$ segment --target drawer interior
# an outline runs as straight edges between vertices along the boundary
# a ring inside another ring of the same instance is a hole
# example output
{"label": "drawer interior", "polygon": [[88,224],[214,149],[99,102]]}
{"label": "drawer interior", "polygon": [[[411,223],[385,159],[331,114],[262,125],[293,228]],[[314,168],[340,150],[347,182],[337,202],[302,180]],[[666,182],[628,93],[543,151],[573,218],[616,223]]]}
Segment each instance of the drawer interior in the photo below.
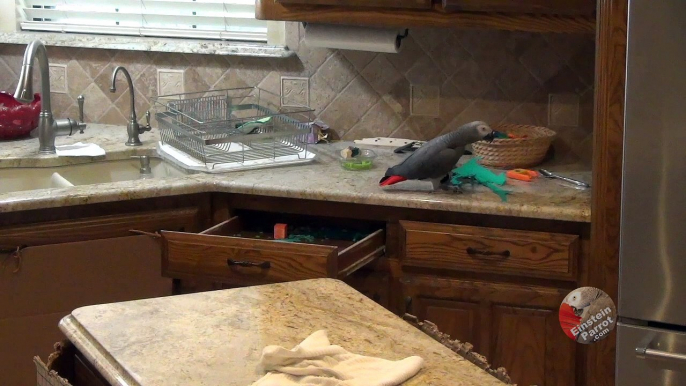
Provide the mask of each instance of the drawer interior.
{"label": "drawer interior", "polygon": [[[370,222],[313,216],[294,215],[253,211],[236,211],[236,216],[224,225],[220,224],[202,233],[207,234],[235,237],[246,239],[273,240],[278,242],[321,245],[335,246],[341,251],[354,245],[384,227],[383,223]],[[276,223],[287,224],[287,239],[274,240],[274,227]]]}

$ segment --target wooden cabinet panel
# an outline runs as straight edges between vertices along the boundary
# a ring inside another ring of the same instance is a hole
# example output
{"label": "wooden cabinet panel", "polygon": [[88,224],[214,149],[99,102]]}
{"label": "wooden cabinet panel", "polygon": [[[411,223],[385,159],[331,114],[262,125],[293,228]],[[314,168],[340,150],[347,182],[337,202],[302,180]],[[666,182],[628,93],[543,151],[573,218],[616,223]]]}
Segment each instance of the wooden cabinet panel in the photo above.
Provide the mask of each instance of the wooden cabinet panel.
{"label": "wooden cabinet panel", "polygon": [[12,268],[16,267],[13,259],[4,270],[0,269],[0,314],[0,319],[65,311],[65,315],[80,306],[168,295],[171,295],[171,280],[162,277],[160,264],[161,256],[159,242],[147,236],[131,236],[127,237],[30,247],[23,249],[18,257],[16,273]]}
{"label": "wooden cabinet panel", "polygon": [[54,351],[52,347],[55,342],[62,340],[64,336],[58,327],[59,321],[70,312],[65,311],[57,313],[5,319],[0,318],[0,386],[36,386],[36,368],[32,360],[34,356],[40,356],[43,361],[47,361],[48,356]]}
{"label": "wooden cabinet panel", "polygon": [[325,5],[332,5],[350,7],[380,7],[391,8],[430,9],[432,5],[432,0],[276,0],[277,2],[285,4]]}
{"label": "wooden cabinet panel", "polygon": [[344,282],[374,301],[386,308],[389,308],[390,284],[390,275],[386,272],[372,271],[365,269],[364,270],[360,270],[343,279]]}
{"label": "wooden cabinet panel", "polygon": [[403,295],[408,298],[408,312],[413,313],[421,320],[428,320],[436,324],[441,331],[450,334],[453,338],[472,343],[476,351],[486,356],[493,367],[505,366],[514,382],[521,385],[558,386],[575,386],[575,357],[576,343],[564,334],[557,320],[557,310],[567,291],[544,287],[447,279],[424,276],[408,276],[401,280]]}
{"label": "wooden cabinet panel", "polygon": [[171,295],[171,280],[162,277],[160,264],[161,254],[158,242],[147,236],[131,236],[118,238],[28,247],[22,250],[16,272],[12,268],[14,263],[4,269],[0,269],[0,347],[0,374],[10,374],[18,381],[6,383],[13,385],[35,385],[36,373],[32,361],[33,356],[40,354],[43,360],[47,360],[48,351],[54,343],[62,338],[58,325],[59,320],[76,308],[89,305]]}
{"label": "wooden cabinet panel", "polygon": [[492,325],[491,330],[494,338],[489,353],[493,362],[508,369],[511,377],[517,380],[517,383],[525,385],[545,385],[545,367],[536,365],[546,356],[546,318],[557,315],[550,310],[529,309],[511,306],[496,305],[492,307]]}
{"label": "wooden cabinet panel", "polygon": [[442,5],[445,10],[451,12],[467,11],[476,12],[495,12],[518,13],[550,14],[569,15],[591,15],[595,12],[596,4],[596,0],[529,0],[523,1],[501,0],[442,0]]}
{"label": "wooden cabinet panel", "polygon": [[441,331],[450,335],[453,339],[457,339],[464,342],[469,342],[473,344],[476,351],[481,352],[480,341],[480,329],[481,325],[479,304],[472,302],[465,302],[433,299],[425,298],[420,301],[418,306],[421,307],[418,313],[424,315],[423,319],[431,321],[441,328]]}
{"label": "wooden cabinet panel", "polygon": [[194,207],[144,212],[139,212],[106,216],[99,216],[75,219],[47,222],[0,228],[0,249],[8,249],[20,246],[32,246],[73,242],[126,236],[131,235],[131,229],[150,232],[161,230],[195,231],[198,223],[199,209]]}
{"label": "wooden cabinet panel", "polygon": [[401,257],[403,264],[427,267],[484,272],[491,272],[557,279],[575,280],[577,262],[579,251],[579,236],[542,232],[520,231],[503,229],[432,223],[401,221]]}

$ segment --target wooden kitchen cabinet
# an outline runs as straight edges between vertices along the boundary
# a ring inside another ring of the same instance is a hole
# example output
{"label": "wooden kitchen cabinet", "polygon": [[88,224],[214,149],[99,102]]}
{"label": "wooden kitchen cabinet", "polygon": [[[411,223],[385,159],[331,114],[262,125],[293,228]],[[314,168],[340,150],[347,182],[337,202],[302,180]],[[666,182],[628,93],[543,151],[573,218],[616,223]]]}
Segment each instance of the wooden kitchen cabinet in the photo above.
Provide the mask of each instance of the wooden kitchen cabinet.
{"label": "wooden kitchen cabinet", "polygon": [[595,12],[596,0],[526,0],[522,1],[500,0],[380,0],[276,0],[276,2],[288,5],[292,4],[311,5],[329,5],[347,7],[366,7],[396,9],[432,9],[435,4],[436,9],[441,9],[447,12],[495,12],[529,14],[585,15],[591,15]]}
{"label": "wooden kitchen cabinet", "polygon": [[443,0],[440,2],[443,9],[448,12],[461,12],[465,11],[474,12],[497,12],[508,13],[531,14],[574,15],[591,15],[595,12],[596,4],[596,0],[527,0],[523,1],[501,0]]}
{"label": "wooden kitchen cabinet", "polygon": [[256,15],[258,19],[353,25],[363,25],[375,27],[405,28],[418,27],[483,28],[540,32],[560,32],[593,33],[595,29],[595,18],[596,0],[522,0],[518,1],[504,0],[374,0],[370,1],[354,0],[256,0]]}
{"label": "wooden kitchen cabinet", "polygon": [[174,209],[63,220],[0,228],[0,333],[0,383],[15,386],[36,385],[36,377],[32,359],[37,354],[46,360],[51,346],[63,336],[57,327],[59,320],[76,308],[88,305],[172,295],[172,281],[161,274],[161,251],[159,241],[144,235],[132,235],[130,230],[135,229],[153,233],[161,229],[192,230],[198,226],[198,208]]}
{"label": "wooden kitchen cabinet", "polygon": [[432,6],[432,0],[276,0],[277,2],[285,4],[327,5],[332,5],[354,7],[401,8],[399,9],[430,9]]}
{"label": "wooden kitchen cabinet", "polygon": [[0,373],[7,384],[21,386],[35,384],[35,371],[31,360],[36,354],[46,360],[52,343],[61,339],[58,323],[61,318],[77,308],[88,305],[171,295],[172,281],[161,276],[159,260],[159,244],[147,236],[128,236],[124,237],[29,247],[22,250],[19,262],[10,261],[8,266],[0,274],[0,362]]}
{"label": "wooden kitchen cabinet", "polygon": [[558,308],[568,290],[534,286],[449,279],[415,275],[403,277],[401,283],[405,311],[415,315],[421,320],[428,320],[436,324],[440,330],[455,339],[472,343],[476,351],[486,356],[493,367],[506,367],[514,383],[522,385],[558,386],[575,385],[575,343],[564,334],[558,322]]}

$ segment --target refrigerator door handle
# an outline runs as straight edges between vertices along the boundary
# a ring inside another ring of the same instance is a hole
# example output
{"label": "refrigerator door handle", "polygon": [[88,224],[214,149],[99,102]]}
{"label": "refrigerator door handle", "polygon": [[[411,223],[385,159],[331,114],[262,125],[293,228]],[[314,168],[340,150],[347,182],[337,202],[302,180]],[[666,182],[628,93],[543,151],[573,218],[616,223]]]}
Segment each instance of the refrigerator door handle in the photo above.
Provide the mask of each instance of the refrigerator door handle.
{"label": "refrigerator door handle", "polygon": [[647,359],[665,359],[682,361],[686,361],[686,354],[676,353],[650,348],[651,343],[654,339],[656,335],[653,332],[643,339],[635,350],[637,356]]}
{"label": "refrigerator door handle", "polygon": [[666,351],[651,349],[643,347],[637,347],[636,350],[637,354],[642,357],[656,359],[669,359],[673,360],[686,361],[686,354],[668,352]]}

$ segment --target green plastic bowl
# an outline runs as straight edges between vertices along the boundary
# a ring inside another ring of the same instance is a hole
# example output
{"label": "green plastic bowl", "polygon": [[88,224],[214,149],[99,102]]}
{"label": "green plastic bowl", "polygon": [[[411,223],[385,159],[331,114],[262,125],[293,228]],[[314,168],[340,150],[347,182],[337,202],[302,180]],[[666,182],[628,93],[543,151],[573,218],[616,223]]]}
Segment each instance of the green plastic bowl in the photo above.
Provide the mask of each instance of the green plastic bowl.
{"label": "green plastic bowl", "polygon": [[354,171],[360,171],[369,170],[373,168],[373,160],[377,157],[376,153],[371,150],[364,149],[360,149],[360,154],[354,157],[345,159],[340,156],[340,161],[341,167],[347,170]]}

